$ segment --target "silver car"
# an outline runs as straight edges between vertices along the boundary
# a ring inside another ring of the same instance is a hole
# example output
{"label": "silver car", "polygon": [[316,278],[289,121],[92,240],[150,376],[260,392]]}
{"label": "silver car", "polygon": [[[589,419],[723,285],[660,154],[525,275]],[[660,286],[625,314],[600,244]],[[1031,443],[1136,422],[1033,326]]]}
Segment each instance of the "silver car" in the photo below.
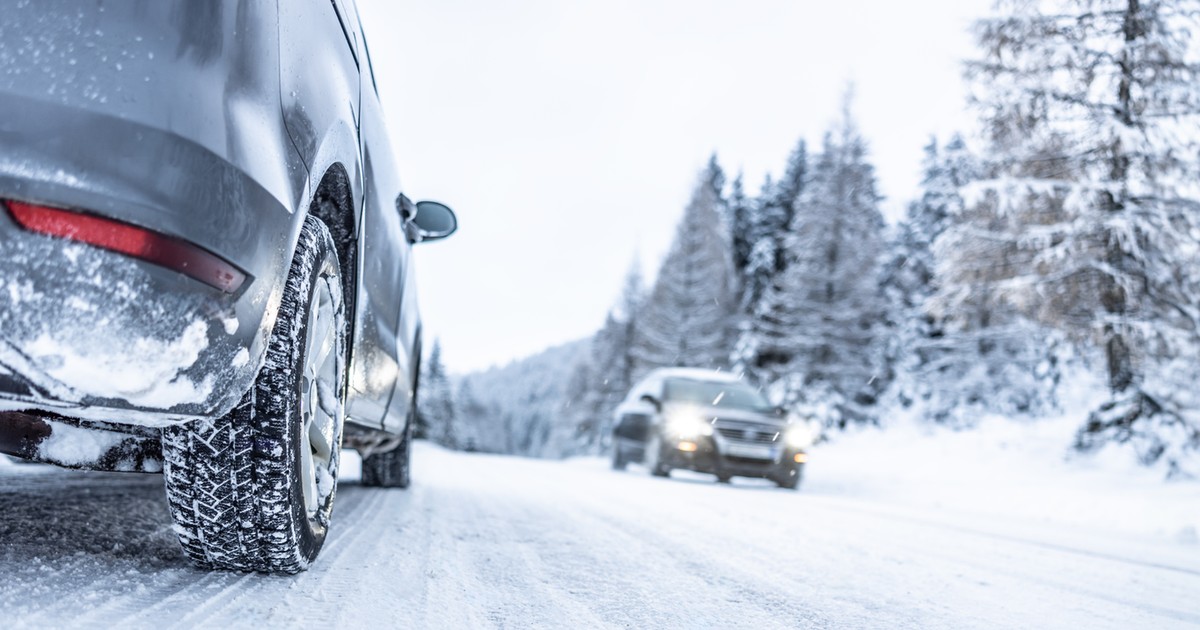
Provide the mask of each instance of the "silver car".
{"label": "silver car", "polygon": [[75,0],[7,3],[0,25],[0,368],[0,452],[70,467],[163,473],[179,540],[190,557],[202,566],[279,573],[303,571],[318,555],[329,527],[341,447],[357,448],[364,456],[364,484],[407,487],[413,410],[418,390],[421,326],[414,285],[413,244],[447,236],[457,228],[453,213],[441,203],[412,203],[401,191],[373,75],[369,50],[353,0],[86,2]]}

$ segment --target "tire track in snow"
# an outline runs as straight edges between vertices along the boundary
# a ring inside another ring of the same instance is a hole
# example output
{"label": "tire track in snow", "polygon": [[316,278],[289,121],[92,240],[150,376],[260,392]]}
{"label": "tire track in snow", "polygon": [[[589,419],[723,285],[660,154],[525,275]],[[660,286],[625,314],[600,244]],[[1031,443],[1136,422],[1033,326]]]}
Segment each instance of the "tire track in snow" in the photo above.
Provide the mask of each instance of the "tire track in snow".
{"label": "tire track in snow", "polygon": [[248,573],[243,574],[210,572],[193,588],[187,588],[180,592],[187,593],[190,612],[175,622],[166,624],[166,627],[179,628],[192,628],[210,625],[203,623],[238,602],[250,592],[246,586],[259,575]]}
{"label": "tire track in snow", "polygon": [[[556,519],[544,519],[542,514],[528,511],[518,504],[507,503],[502,496],[491,496],[487,493],[465,493],[460,489],[438,488],[438,498],[450,500],[438,506],[442,529],[435,530],[432,545],[436,555],[430,564],[437,567],[439,578],[432,583],[429,597],[438,603],[425,607],[424,627],[466,626],[473,627],[602,627],[608,625],[561,582],[544,560],[541,553],[546,549],[544,531],[557,529],[561,523]],[[458,619],[447,618],[446,608],[452,604],[460,607]]]}
{"label": "tire track in snow", "polygon": [[113,628],[151,626],[157,628],[168,627],[178,615],[171,606],[188,607],[196,605],[202,600],[202,595],[215,589],[225,590],[231,582],[243,576],[235,573],[221,574],[191,568],[178,571],[168,576],[160,575],[146,582],[153,582],[153,592],[156,602],[149,604],[136,597],[113,598],[106,605],[88,610],[87,623],[82,625]]}
{"label": "tire track in snow", "polygon": [[[655,480],[635,475],[607,482],[593,473],[588,485],[594,491],[576,499],[576,505],[617,527],[676,550],[675,557],[693,559],[693,574],[712,576],[718,586],[777,594],[770,608],[782,611],[794,605],[797,593],[806,593],[843,625],[872,625],[881,615],[922,628],[947,612],[923,598],[898,598],[879,608],[889,590],[908,589],[925,581],[952,592],[995,591],[988,582],[1011,588],[1028,585],[1021,598],[1051,611],[1058,602],[1073,602],[1076,618],[1090,618],[1094,628],[1109,625],[1105,613],[1115,618],[1158,618],[1157,623],[1197,623],[1197,617],[1188,611],[1187,583],[1155,571],[1131,576],[1120,570],[1100,572],[1119,579],[1114,581],[1090,574],[1101,566],[1082,558],[1045,559],[1041,550],[1025,548],[993,553],[995,545],[964,540],[965,533],[941,529],[937,520],[915,523],[916,527],[878,515],[867,519],[830,510],[808,497],[765,488],[716,486],[690,479]],[[1002,603],[978,614],[971,608],[957,614],[982,625],[997,623],[986,615],[1006,612]],[[870,567],[871,575],[866,582],[845,579],[855,566]],[[1018,611],[1009,623],[1020,625],[1041,617]],[[1059,566],[1062,574],[1040,575],[1038,567]],[[789,550],[789,543],[807,551],[801,557]],[[1039,596],[1046,586],[1059,595]],[[643,486],[640,492],[629,492],[635,483]],[[962,576],[979,576],[979,585]],[[732,530],[736,535],[724,536],[721,530]]]}
{"label": "tire track in snow", "polygon": [[[902,550],[914,558],[933,559],[961,567],[961,572],[978,571],[982,560],[987,560],[991,582],[1003,576],[1057,591],[1068,597],[1088,596],[1108,606],[1119,605],[1134,611],[1152,612],[1165,619],[1200,625],[1200,611],[1189,607],[1200,587],[1200,573],[1185,567],[1181,556],[1173,564],[1135,559],[1126,554],[1115,554],[1038,539],[1027,533],[1005,534],[990,526],[963,522],[962,515],[946,515],[943,519],[915,516],[903,509],[872,504],[859,505],[847,500],[820,497],[813,503],[816,508],[854,517],[857,526],[886,521],[893,530],[915,527],[922,535],[911,537],[896,537],[887,541],[891,555]],[[1006,557],[1038,558],[1036,562],[995,563],[994,558]],[[1170,606],[1148,602],[1151,596],[1160,599],[1174,595],[1176,605]],[[1175,573],[1183,579],[1164,580],[1161,573]],[[1113,590],[1112,585],[1118,581],[1127,582],[1126,588]],[[938,532],[935,543],[929,540],[934,537],[921,529]],[[1046,571],[1051,564],[1061,568],[1056,571]],[[983,539],[986,543],[974,542],[973,538]],[[1144,584],[1159,584],[1151,589]],[[865,515],[871,519],[856,518]]]}
{"label": "tire track in snow", "polygon": [[[282,582],[291,582],[290,587],[295,587],[296,582],[310,576],[313,570],[296,576],[272,576],[255,573],[242,574],[219,571],[210,571],[198,582],[178,592],[183,601],[165,601],[161,603],[163,611],[183,608],[190,611],[168,627],[187,628],[226,625],[238,616],[228,614],[246,600],[257,596]],[[367,497],[368,501],[359,500],[353,501],[348,514],[336,514],[319,561],[324,562],[329,549],[338,547],[340,542],[349,535],[353,527],[337,527],[340,516],[350,520],[365,509],[370,510],[375,499]],[[213,588],[220,588],[214,595]],[[144,618],[149,615],[137,615]],[[361,534],[353,534],[355,538]],[[257,602],[265,606],[265,602]]]}
{"label": "tire track in snow", "polygon": [[[185,568],[172,574],[170,581],[163,583],[163,575],[149,576],[154,584],[155,601],[149,605],[135,597],[114,599],[89,616],[97,626],[108,627],[150,626],[160,628],[183,623],[178,614],[178,610],[187,610],[190,617],[196,609],[202,609],[213,594],[227,592],[231,587],[253,582],[254,578],[269,579],[265,576],[218,571],[207,571],[188,566],[185,559]],[[356,513],[362,501],[351,499],[348,506],[338,505],[350,516]],[[224,610],[232,602],[225,602]],[[330,539],[337,531],[335,527]]]}
{"label": "tire track in snow", "polygon": [[1187,567],[1168,562],[1140,559],[1129,556],[1084,548],[1080,546],[1036,539],[1030,536],[1009,534],[972,525],[966,525],[903,513],[899,510],[882,508],[878,506],[853,505],[844,500],[827,500],[822,502],[822,506],[829,509],[856,513],[874,517],[905,521],[912,524],[949,530],[963,534],[993,539],[997,541],[1036,547],[1060,553],[1073,554],[1097,560],[1103,560],[1151,569],[1176,572],[1193,577],[1200,578],[1200,568]]}
{"label": "tire track in snow", "polygon": [[[357,488],[361,493],[366,495],[353,520],[343,520],[339,526],[340,532],[332,544],[328,540],[316,565],[306,572],[295,577],[281,603],[272,609],[271,619],[284,626],[302,624],[306,627],[344,627],[338,621],[344,607],[338,604],[362,588],[361,581],[367,573],[367,561],[384,538],[380,536],[384,520],[390,513],[386,508],[392,499],[402,498],[405,493],[396,489],[374,488]],[[299,616],[293,616],[298,609],[305,612]],[[376,537],[373,541],[363,540],[369,536]]]}
{"label": "tire track in snow", "polygon": [[440,531],[449,544],[433,544],[437,557],[430,563],[453,575],[450,580],[433,580],[432,600],[443,599],[450,590],[466,592],[465,614],[452,621],[438,615],[438,601],[426,606],[425,627],[469,626],[514,627],[608,626],[637,627],[671,625],[722,625],[718,620],[728,619],[729,599],[739,599],[737,624],[757,627],[786,627],[802,623],[808,627],[826,626],[821,615],[805,611],[800,603],[756,592],[747,595],[741,585],[699,571],[662,535],[643,535],[626,520],[597,518],[591,505],[598,502],[628,517],[636,513],[621,510],[622,488],[602,500],[593,500],[591,488],[581,493],[581,479],[572,474],[548,477],[538,473],[561,470],[518,463],[502,478],[488,472],[493,459],[457,459],[452,473],[438,479],[437,498],[452,505],[438,505]]}
{"label": "tire track in snow", "polygon": [[[1193,624],[1200,623],[1200,617],[1187,609],[1189,589],[1176,579],[1164,579],[1162,567],[1143,567],[1148,573],[1135,572],[1141,565],[1112,567],[1113,558],[1099,558],[1025,544],[1023,537],[981,544],[971,539],[980,533],[972,529],[956,527],[934,519],[923,519],[913,522],[893,518],[891,512],[856,511],[828,510],[822,501],[810,501],[802,495],[795,498],[805,502],[808,522],[830,521],[831,527],[806,527],[803,532],[809,544],[830,566],[863,564],[875,567],[874,581],[864,586],[878,588],[882,577],[899,582],[921,574],[956,574],[960,583],[944,582],[942,588],[972,590],[972,580],[964,576],[978,576],[980,591],[1001,583],[1024,584],[1036,593],[1053,592],[1058,595],[1042,595],[1043,605],[1052,600],[1080,602],[1078,616],[1092,616],[1091,627],[1103,627],[1104,615],[1090,609],[1126,609],[1122,616],[1150,613],[1159,617],[1158,624],[1168,620]],[[756,565],[784,577],[789,568],[750,540],[733,537],[725,554],[706,554],[699,548],[690,550],[693,556],[728,565],[717,574],[738,570],[738,565]],[[672,528],[669,517],[632,525],[644,529],[647,535],[663,534]],[[845,593],[833,592],[830,600],[846,597],[863,598],[852,590]],[[894,615],[908,604],[901,600],[887,614]],[[1174,606],[1156,603],[1174,596]],[[1151,589],[1140,583],[1165,584]],[[1113,585],[1124,582],[1127,587],[1114,590]],[[970,610],[960,613],[966,618],[974,613]],[[861,601],[863,607],[871,605],[871,601]],[[1060,557],[1047,557],[1046,550]],[[749,512],[763,514],[761,508]]]}
{"label": "tire track in snow", "polygon": [[[603,573],[620,575],[620,567],[642,566],[644,573],[617,590],[670,591],[667,607],[656,609],[662,602],[652,600],[641,602],[644,617],[626,621],[638,625],[660,623],[681,611],[688,611],[678,620],[686,626],[689,619],[726,619],[729,606],[738,607],[737,624],[752,627],[829,627],[833,621],[796,596],[800,582],[788,563],[777,566],[779,550],[750,543],[750,553],[743,555],[737,546],[742,540],[736,531],[714,531],[704,523],[721,522],[720,505],[692,505],[710,514],[681,519],[671,497],[658,497],[648,505],[628,505],[629,497],[617,487],[615,492],[583,497],[570,513],[572,530],[593,532],[592,538],[605,542],[602,557],[588,560],[611,564],[612,570]],[[671,480],[647,479],[655,488],[670,491]],[[623,612],[615,609],[621,602],[610,602],[609,616]],[[645,618],[646,608],[656,613]],[[615,514],[611,507],[622,506]],[[731,490],[714,486],[717,491]]]}

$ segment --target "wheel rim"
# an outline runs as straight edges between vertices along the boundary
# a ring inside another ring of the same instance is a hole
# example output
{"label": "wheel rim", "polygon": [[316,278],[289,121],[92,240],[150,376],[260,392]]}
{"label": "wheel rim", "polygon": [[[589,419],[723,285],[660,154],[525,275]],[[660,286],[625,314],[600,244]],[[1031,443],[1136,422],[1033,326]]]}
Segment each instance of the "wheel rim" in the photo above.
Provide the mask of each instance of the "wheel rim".
{"label": "wheel rim", "polygon": [[302,416],[301,445],[301,483],[306,511],[310,520],[315,518],[334,490],[333,462],[338,443],[338,430],[341,407],[338,397],[338,363],[336,317],[334,296],[327,277],[318,280],[307,316],[306,339],[300,387],[300,408]]}

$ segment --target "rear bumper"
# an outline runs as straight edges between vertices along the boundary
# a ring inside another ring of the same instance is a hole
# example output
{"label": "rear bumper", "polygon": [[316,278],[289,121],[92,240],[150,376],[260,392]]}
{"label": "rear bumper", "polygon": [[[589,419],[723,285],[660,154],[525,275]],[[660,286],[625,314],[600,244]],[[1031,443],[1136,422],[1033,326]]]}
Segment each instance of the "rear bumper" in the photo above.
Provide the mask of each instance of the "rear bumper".
{"label": "rear bumper", "polygon": [[4,276],[0,283],[0,411],[44,410],[72,417],[153,426],[220,413],[225,406],[232,407],[253,378],[249,352],[255,341],[253,327],[241,334],[236,299],[177,273],[96,248],[27,232],[16,226],[0,208],[0,247]]}
{"label": "rear bumper", "polygon": [[0,412],[0,452],[27,460],[74,468],[120,472],[145,472],[154,473],[162,471],[161,441],[158,431],[145,431],[138,433],[115,431],[103,426],[82,427],[60,418],[54,419],[15,412]]}
{"label": "rear bumper", "polygon": [[228,413],[250,386],[263,358],[290,260],[298,224],[290,209],[229,162],[179,135],[119,119],[0,92],[0,197],[87,211],[183,239],[226,259],[249,275],[239,293],[229,295],[176,272],[93,247],[30,233],[16,225],[6,210],[0,212],[0,411],[45,411],[69,417],[132,425],[157,426]]}

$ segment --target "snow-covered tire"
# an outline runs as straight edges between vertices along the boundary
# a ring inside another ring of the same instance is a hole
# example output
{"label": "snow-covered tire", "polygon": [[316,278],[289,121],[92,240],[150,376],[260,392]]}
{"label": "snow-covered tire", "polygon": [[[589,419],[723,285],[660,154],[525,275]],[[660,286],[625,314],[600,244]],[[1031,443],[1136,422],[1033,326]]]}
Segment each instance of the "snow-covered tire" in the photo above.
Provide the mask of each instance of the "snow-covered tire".
{"label": "snow-covered tire", "polygon": [[668,477],[670,473],[670,468],[662,463],[662,454],[663,444],[661,438],[657,437],[653,437],[648,442],[646,446],[644,463],[649,469],[652,476],[661,477]]}
{"label": "snow-covered tire", "polygon": [[619,445],[614,445],[611,467],[616,471],[622,471],[626,470],[628,461],[625,458]]}
{"label": "snow-covered tire", "polygon": [[[368,487],[381,487],[407,489],[411,483],[411,457],[414,428],[416,423],[417,401],[419,382],[414,382],[413,393],[407,413],[405,428],[400,445],[392,450],[373,454],[363,458],[361,484]],[[419,359],[413,370],[415,374],[420,374]]]}
{"label": "snow-covered tire", "polygon": [[803,473],[803,465],[797,465],[784,473],[773,478],[778,487],[791,490],[797,490],[802,479]]}
{"label": "snow-covered tire", "polygon": [[411,452],[412,438],[411,421],[408,426],[399,446],[390,451],[373,454],[363,459],[362,468],[362,485],[370,487],[409,488],[411,481]]}
{"label": "snow-covered tire", "polygon": [[309,216],[303,225],[282,298],[278,318],[268,343],[266,362],[251,389],[229,416],[166,428],[163,435],[164,474],[168,501],[181,545],[194,564],[207,568],[292,574],[305,570],[318,554],[326,538],[335,492],[343,425],[346,384],[345,319],[339,263],[329,231],[319,220]]}

